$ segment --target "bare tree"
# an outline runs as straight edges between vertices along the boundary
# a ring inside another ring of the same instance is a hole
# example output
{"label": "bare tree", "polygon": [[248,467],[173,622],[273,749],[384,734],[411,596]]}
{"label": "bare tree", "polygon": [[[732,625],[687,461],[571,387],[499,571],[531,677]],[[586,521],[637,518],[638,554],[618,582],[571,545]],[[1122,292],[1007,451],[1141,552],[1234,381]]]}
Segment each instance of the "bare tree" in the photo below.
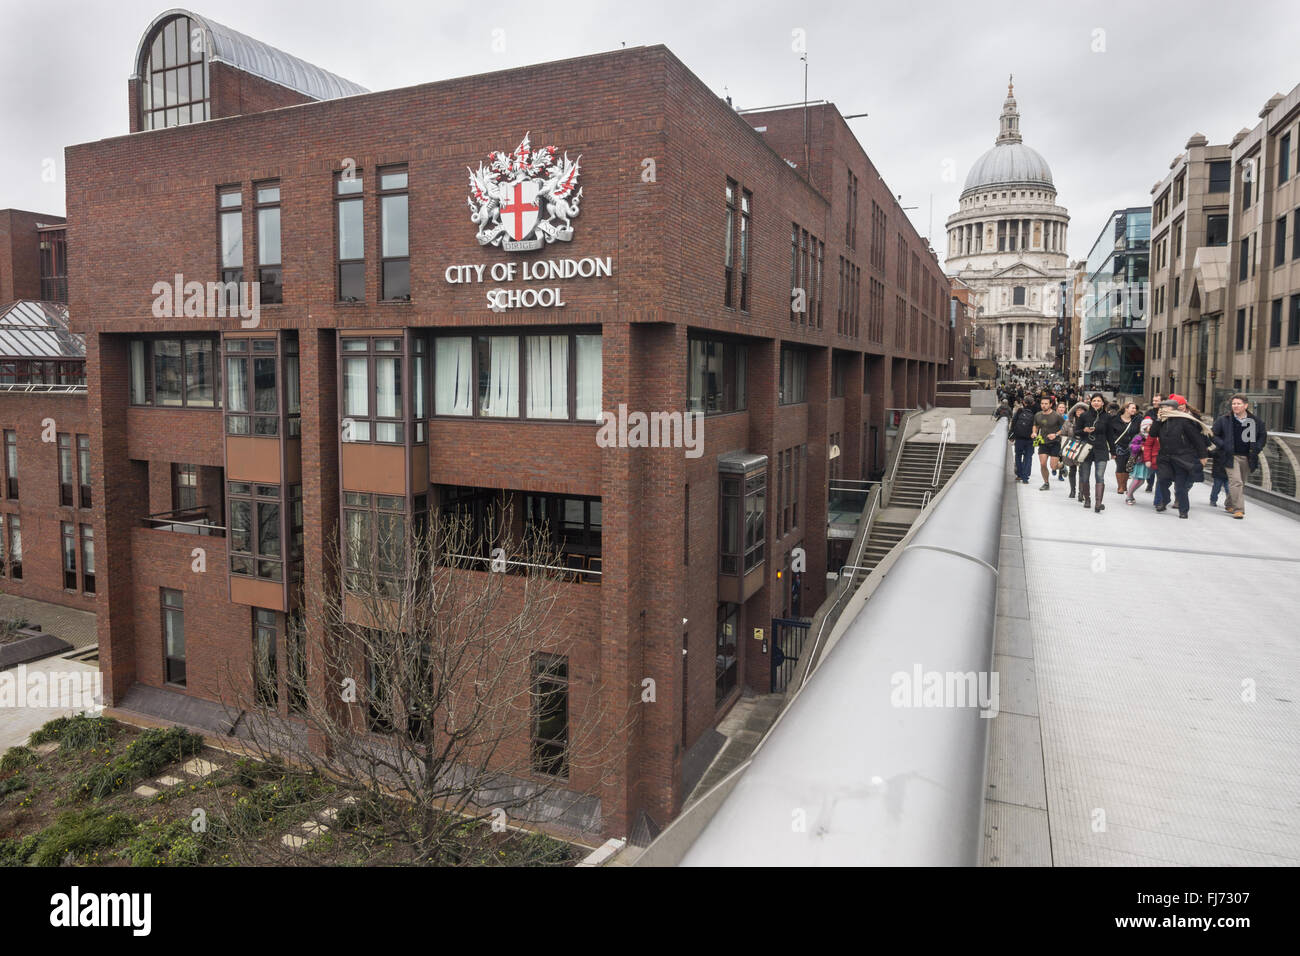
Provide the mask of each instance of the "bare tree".
{"label": "bare tree", "polygon": [[[376,848],[397,845],[415,863],[529,862],[531,847],[550,854],[555,844],[521,837],[513,827],[537,827],[593,838],[599,823],[597,787],[626,736],[626,715],[606,720],[607,698],[593,672],[574,680],[570,616],[559,603],[564,588],[593,587],[593,572],[565,568],[547,527],[514,522],[505,501],[477,515],[440,513],[412,529],[401,515],[376,512],[345,522],[340,547],[326,550],[324,580],[309,588],[287,641],[283,697],[268,648],[257,648],[252,675],[230,672],[222,697],[250,754],[318,785],[279,787],[284,820],[330,805],[342,813],[341,822],[364,822],[363,832]],[[221,808],[218,819],[234,854],[260,860],[285,852],[279,839],[256,839],[259,818],[236,805]]]}

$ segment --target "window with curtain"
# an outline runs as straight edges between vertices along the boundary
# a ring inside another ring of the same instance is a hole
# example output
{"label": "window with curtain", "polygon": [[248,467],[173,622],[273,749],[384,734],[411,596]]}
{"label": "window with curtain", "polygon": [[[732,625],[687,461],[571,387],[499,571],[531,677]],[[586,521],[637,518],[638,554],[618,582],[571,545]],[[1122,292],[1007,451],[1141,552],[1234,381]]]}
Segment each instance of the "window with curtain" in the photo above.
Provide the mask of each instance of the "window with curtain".
{"label": "window with curtain", "polygon": [[479,415],[487,417],[519,417],[518,377],[519,363],[519,342],[517,336],[481,336],[477,338],[479,394]]}
{"label": "window with curtain", "polygon": [[531,418],[554,419],[568,419],[568,353],[569,339],[567,335],[526,336],[527,354],[527,374],[528,392],[526,415]]}
{"label": "window with curtain", "polygon": [[[369,405],[368,400],[369,391],[368,356],[364,355],[349,355],[344,358],[343,380],[344,390],[344,418],[350,420],[351,428],[344,428],[344,441],[370,441]],[[366,340],[356,340],[364,349]],[[344,349],[348,348],[351,342],[345,342]]]}
{"label": "window with curtain", "polygon": [[600,335],[575,335],[577,360],[576,379],[576,416],[579,421],[599,421],[601,416],[602,396],[602,339]]}
{"label": "window with curtain", "polygon": [[434,410],[436,415],[468,416],[472,414],[471,371],[471,339],[467,336],[440,337],[436,340],[435,357],[435,393]]}

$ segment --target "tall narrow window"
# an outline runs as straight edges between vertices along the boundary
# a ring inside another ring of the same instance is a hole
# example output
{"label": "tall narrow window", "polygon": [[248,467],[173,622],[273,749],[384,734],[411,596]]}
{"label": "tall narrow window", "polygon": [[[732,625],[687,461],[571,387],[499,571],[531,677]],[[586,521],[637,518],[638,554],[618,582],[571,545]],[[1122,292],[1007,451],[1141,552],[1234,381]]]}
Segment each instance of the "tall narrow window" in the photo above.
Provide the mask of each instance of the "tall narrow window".
{"label": "tall narrow window", "polygon": [[1239,245],[1239,281],[1247,281],[1249,272],[1249,236],[1241,239]]}
{"label": "tall narrow window", "polygon": [[265,706],[274,707],[278,697],[278,678],[276,656],[276,613],[272,610],[253,608],[254,636],[253,641],[254,683],[257,702]]}
{"label": "tall narrow window", "polygon": [[477,354],[479,391],[478,402],[479,415],[489,417],[519,417],[518,375],[519,362],[518,347],[518,338],[514,336],[477,336],[475,345]]}
{"label": "tall narrow window", "polygon": [[345,302],[356,302],[365,300],[365,281],[362,182],[362,177],[358,174],[350,176],[339,175],[336,180],[336,195],[338,254],[338,300]]}
{"label": "tall narrow window", "polygon": [[77,435],[77,458],[80,508],[88,509],[92,506],[91,489],[91,468],[90,439],[88,435]]}
{"label": "tall narrow window", "polygon": [[1283,306],[1283,300],[1280,298],[1273,301],[1271,305],[1271,314],[1269,338],[1269,348],[1278,348],[1282,346]]}
{"label": "tall narrow window", "polygon": [[1286,222],[1287,218],[1284,214],[1276,220],[1275,225],[1274,254],[1274,268],[1283,265],[1285,261],[1286,239]]}
{"label": "tall narrow window", "polygon": [[256,209],[258,268],[261,304],[279,304],[283,302],[280,190],[278,183],[256,186]]}
{"label": "tall narrow window", "polygon": [[[219,196],[220,251],[221,279],[223,283],[239,283],[243,281],[243,245],[242,194],[238,189],[222,191]],[[227,311],[233,305],[238,306],[238,290],[228,288],[225,293]]]}
{"label": "tall narrow window", "polygon": [[9,563],[9,576],[16,581],[23,578],[23,548],[21,522],[20,515],[8,515],[9,547],[8,559]]}
{"label": "tall narrow window", "polygon": [[715,706],[721,704],[735,687],[738,667],[738,605],[729,603],[718,604],[717,621],[715,667]]}
{"label": "tall narrow window", "polygon": [[1278,160],[1278,185],[1285,183],[1290,177],[1291,161],[1290,157],[1291,147],[1291,135],[1289,131],[1279,139]]}
{"label": "tall narrow window", "polygon": [[8,499],[18,499],[18,452],[16,431],[11,430],[4,430],[5,458],[5,494]]}
{"label": "tall narrow window", "polygon": [[173,481],[172,506],[175,511],[186,511],[195,509],[198,505],[197,474],[197,466],[189,463],[172,463]]}
{"label": "tall narrow window", "polygon": [[186,650],[183,609],[183,592],[174,589],[160,588],[160,600],[164,641],[165,682],[182,686],[186,685]]}
{"label": "tall narrow window", "polygon": [[531,764],[534,772],[548,776],[564,778],[568,775],[569,712],[569,678],[567,657],[543,654],[536,654],[533,660],[531,693],[532,707],[532,731]]}
{"label": "tall narrow window", "polygon": [[404,167],[380,171],[381,252],[382,260],[382,299],[387,300],[411,300],[408,234],[408,173]]}
{"label": "tall narrow window", "polygon": [[725,189],[724,279],[725,277],[724,306],[729,308],[733,306],[734,269],[734,239],[735,229],[737,184],[728,178]]}
{"label": "tall narrow window", "polygon": [[795,308],[798,300],[797,295],[799,285],[798,268],[798,238],[799,230],[797,224],[792,224],[791,243],[790,299],[791,303],[790,317],[792,322],[797,321],[798,317]]}
{"label": "tall narrow window", "polygon": [[745,189],[741,194],[740,249],[740,309],[745,312],[749,311],[749,286],[752,233],[752,194]]}
{"label": "tall narrow window", "polygon": [[230,572],[235,575],[259,578],[278,582],[283,580],[281,534],[280,486],[239,482],[228,482],[228,491]]}
{"label": "tall narrow window", "polygon": [[66,522],[61,522],[62,555],[63,573],[63,585],[65,590],[76,590],[77,584],[76,553],[77,549],[74,524]]}
{"label": "tall narrow window", "polygon": [[69,507],[73,506],[74,481],[72,447],[72,437],[68,434],[61,433],[57,435],[59,471],[60,501],[61,506]]}
{"label": "tall narrow window", "polygon": [[85,593],[92,594],[96,593],[95,574],[95,564],[93,527],[83,523],[80,527],[81,539],[82,573],[82,588]]}

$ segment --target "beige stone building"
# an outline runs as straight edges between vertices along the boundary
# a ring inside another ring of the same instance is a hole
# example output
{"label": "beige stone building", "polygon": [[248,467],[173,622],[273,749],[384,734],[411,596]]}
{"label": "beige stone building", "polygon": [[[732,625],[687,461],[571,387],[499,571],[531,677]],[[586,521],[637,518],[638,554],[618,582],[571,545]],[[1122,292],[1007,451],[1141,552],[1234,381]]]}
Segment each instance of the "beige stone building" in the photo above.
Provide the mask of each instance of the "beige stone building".
{"label": "beige stone building", "polygon": [[1220,370],[1210,357],[1217,354],[1227,296],[1225,265],[1228,254],[1230,205],[1232,200],[1230,147],[1210,144],[1205,136],[1197,132],[1187,141],[1185,150],[1172,160],[1168,174],[1152,188],[1150,280],[1146,352],[1146,378],[1148,394],[1179,392],[1195,407],[1208,411]]}
{"label": "beige stone building", "polygon": [[1266,102],[1254,127],[1240,130],[1226,145],[1210,145],[1199,133],[1188,141],[1186,151],[1174,159],[1168,175],[1152,189],[1151,311],[1148,325],[1147,376],[1150,391],[1177,391],[1208,413],[1223,412],[1232,393],[1245,392],[1273,430],[1296,431],[1300,354],[1300,188],[1297,184],[1300,140],[1300,89],[1299,85],[1286,95],[1277,94]]}

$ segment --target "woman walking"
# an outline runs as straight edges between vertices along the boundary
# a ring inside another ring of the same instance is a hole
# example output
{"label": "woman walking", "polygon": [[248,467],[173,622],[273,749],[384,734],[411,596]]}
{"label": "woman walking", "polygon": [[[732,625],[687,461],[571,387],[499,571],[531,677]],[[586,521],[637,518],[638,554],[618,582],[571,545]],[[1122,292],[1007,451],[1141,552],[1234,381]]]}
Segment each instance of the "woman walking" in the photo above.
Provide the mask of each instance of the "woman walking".
{"label": "woman walking", "polygon": [[[1094,513],[1099,513],[1104,510],[1105,475],[1110,456],[1110,448],[1107,436],[1111,417],[1105,412],[1105,397],[1100,393],[1094,393],[1090,400],[1090,406],[1080,413],[1075,428],[1075,435],[1091,448],[1091,454],[1079,465],[1084,507],[1093,507]],[[1089,485],[1091,475],[1093,483],[1091,493]],[[1092,501],[1092,492],[1096,497],[1095,507]]]}
{"label": "woman walking", "polygon": [[[1075,460],[1062,460],[1061,473],[1068,476],[1069,484],[1069,494],[1072,499],[1083,501],[1082,486],[1076,488],[1077,478],[1079,467]],[[1062,429],[1062,436],[1066,438],[1076,437],[1076,426],[1079,413],[1087,406],[1080,402],[1075,405],[1065,416],[1066,422]]]}
{"label": "woman walking", "polygon": [[1134,437],[1139,434],[1140,421],[1137,417],[1138,408],[1135,402],[1126,402],[1119,415],[1109,419],[1108,435],[1110,447],[1115,460],[1117,487],[1117,494],[1126,495],[1130,456],[1130,445]]}

